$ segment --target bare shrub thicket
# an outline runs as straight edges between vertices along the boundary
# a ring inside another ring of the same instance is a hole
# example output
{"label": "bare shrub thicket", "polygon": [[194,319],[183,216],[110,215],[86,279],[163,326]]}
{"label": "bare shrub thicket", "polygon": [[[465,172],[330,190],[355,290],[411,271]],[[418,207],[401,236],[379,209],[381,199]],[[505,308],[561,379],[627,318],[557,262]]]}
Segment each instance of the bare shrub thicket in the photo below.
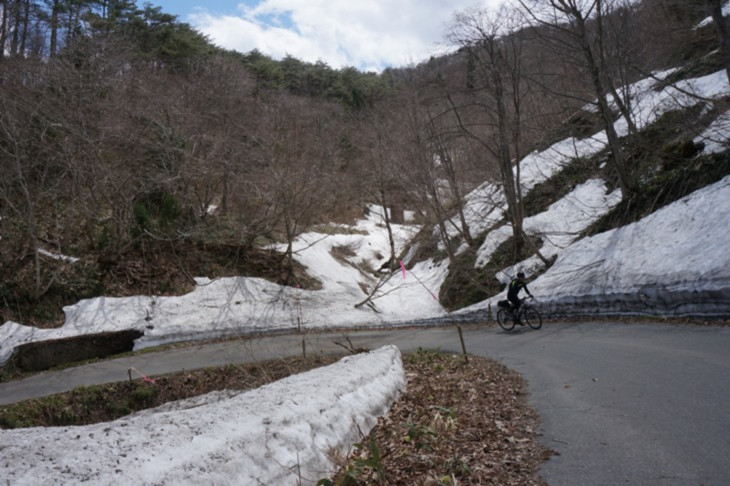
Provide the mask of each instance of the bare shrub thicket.
{"label": "bare shrub thicket", "polygon": [[85,260],[96,283],[85,291],[90,295],[101,290],[99,278],[115,278],[113,269],[121,267],[128,281],[135,268],[126,259],[142,258],[142,272],[149,272],[157,256],[181,244],[237,246],[245,255],[257,242],[279,240],[288,243],[286,267],[291,268],[292,239],[314,222],[320,222],[335,212],[335,203],[350,177],[340,172],[340,133],[347,122],[342,105],[316,98],[293,96],[279,90],[260,90],[242,63],[233,56],[215,56],[190,65],[182,74],[156,61],[141,60],[122,38],[111,35],[79,40],[45,62],[13,57],[0,61],[0,172],[0,221],[3,268],[16,277],[2,285],[2,312],[26,308],[62,283],[58,278],[69,256]]}

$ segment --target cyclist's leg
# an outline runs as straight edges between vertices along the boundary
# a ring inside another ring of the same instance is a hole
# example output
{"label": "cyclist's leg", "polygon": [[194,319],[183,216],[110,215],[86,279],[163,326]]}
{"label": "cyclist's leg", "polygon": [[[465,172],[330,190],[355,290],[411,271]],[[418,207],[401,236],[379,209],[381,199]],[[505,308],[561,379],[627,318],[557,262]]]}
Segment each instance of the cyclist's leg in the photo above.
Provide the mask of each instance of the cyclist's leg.
{"label": "cyclist's leg", "polygon": [[522,325],[521,319],[522,315],[522,311],[521,306],[522,308],[522,302],[520,299],[516,299],[513,303],[514,307],[514,314],[516,323]]}
{"label": "cyclist's leg", "polygon": [[511,312],[512,318],[515,323],[519,323],[519,311],[521,303],[521,300],[518,298],[511,298],[513,299],[508,299],[511,304]]}

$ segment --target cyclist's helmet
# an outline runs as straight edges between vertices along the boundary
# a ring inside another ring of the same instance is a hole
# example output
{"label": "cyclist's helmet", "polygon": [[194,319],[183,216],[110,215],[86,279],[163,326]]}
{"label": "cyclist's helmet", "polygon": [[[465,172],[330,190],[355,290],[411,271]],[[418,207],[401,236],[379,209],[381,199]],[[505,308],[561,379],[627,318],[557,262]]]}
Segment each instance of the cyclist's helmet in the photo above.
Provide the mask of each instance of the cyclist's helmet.
{"label": "cyclist's helmet", "polygon": [[518,278],[523,279],[525,278],[525,276],[524,272],[518,272],[517,275]]}

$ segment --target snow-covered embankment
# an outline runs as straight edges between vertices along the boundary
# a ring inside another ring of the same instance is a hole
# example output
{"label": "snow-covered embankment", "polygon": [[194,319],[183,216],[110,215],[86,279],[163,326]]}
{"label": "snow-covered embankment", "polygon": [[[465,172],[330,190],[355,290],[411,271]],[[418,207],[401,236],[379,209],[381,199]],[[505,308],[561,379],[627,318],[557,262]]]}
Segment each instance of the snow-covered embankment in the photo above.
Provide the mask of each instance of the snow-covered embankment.
{"label": "snow-covered embankment", "polygon": [[585,314],[589,309],[591,315],[609,314],[718,317],[730,315],[730,255],[727,230],[730,226],[730,175],[669,205],[634,223],[578,241],[560,253],[554,265],[531,285],[531,291],[541,297],[541,305],[550,315]]}
{"label": "snow-covered embankment", "polygon": [[394,346],[387,346],[371,352],[347,357],[332,365],[290,377],[245,393],[221,392],[173,403],[110,422],[86,426],[24,429],[0,431],[1,450],[0,477],[14,485],[71,484],[86,482],[93,484],[261,484],[290,485],[313,484],[333,471],[332,452],[344,454],[374,426],[378,417],[384,415],[405,387],[406,380],[399,350]]}

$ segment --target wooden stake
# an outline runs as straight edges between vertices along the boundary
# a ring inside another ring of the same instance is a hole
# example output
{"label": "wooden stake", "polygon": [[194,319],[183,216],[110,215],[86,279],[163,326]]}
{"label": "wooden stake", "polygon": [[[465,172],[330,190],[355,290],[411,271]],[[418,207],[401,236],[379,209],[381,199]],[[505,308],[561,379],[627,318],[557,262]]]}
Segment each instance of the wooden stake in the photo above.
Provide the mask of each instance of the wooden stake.
{"label": "wooden stake", "polygon": [[468,363],[468,357],[466,349],[462,331],[461,326],[457,323],[457,328],[459,335],[460,340],[465,362]]}

